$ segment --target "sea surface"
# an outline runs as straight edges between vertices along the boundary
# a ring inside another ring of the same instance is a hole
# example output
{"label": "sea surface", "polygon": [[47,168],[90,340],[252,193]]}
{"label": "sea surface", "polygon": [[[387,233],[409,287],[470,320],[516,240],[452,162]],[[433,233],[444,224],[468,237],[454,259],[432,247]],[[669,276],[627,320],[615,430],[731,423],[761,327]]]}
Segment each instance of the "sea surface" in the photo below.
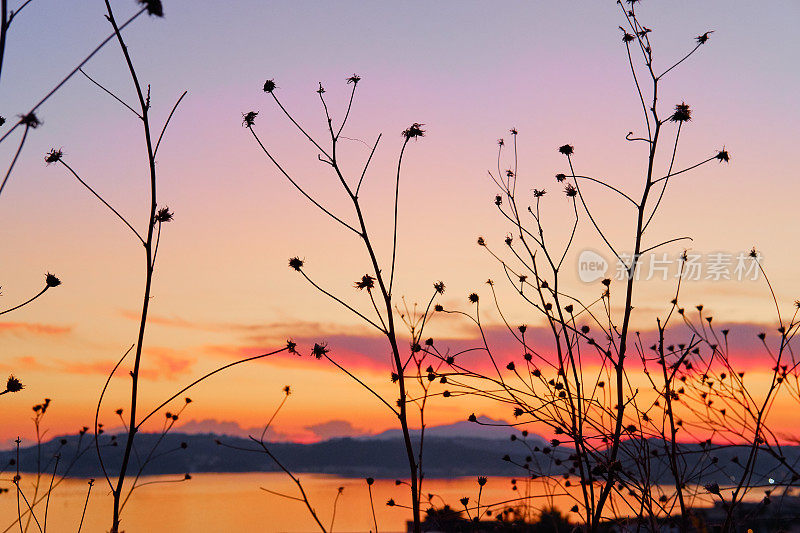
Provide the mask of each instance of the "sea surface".
{"label": "sea surface", "polygon": [[[300,497],[299,489],[288,476],[280,473],[195,473],[189,481],[179,481],[183,476],[144,476],[123,510],[121,529],[128,533],[261,532],[307,532],[320,531],[303,502],[269,493],[265,489],[295,498]],[[298,474],[308,497],[322,524],[336,532],[366,532],[375,530],[366,480],[315,474]],[[48,505],[46,531],[50,533],[77,533],[89,486],[86,479],[66,479],[54,488]],[[400,506],[410,503],[408,486],[391,480],[375,480],[372,489],[376,521],[380,532],[403,532],[411,511]],[[512,489],[511,478],[489,478],[481,493],[482,513],[486,510],[485,505],[511,500],[531,493],[532,508],[553,502],[566,513],[574,503],[570,496],[545,497],[542,484],[528,485],[520,478],[517,491]],[[462,510],[461,497],[470,497],[469,506],[475,507],[479,486],[475,478],[425,480],[422,492],[435,494],[433,501],[437,507],[445,503]],[[92,489],[81,531],[88,533],[107,532],[111,522],[111,499],[109,487],[105,479],[97,479]],[[11,488],[0,495],[0,532],[19,532],[16,492],[12,484],[4,482],[2,486]],[[34,475],[24,475],[20,485],[26,497],[32,500]],[[43,531],[46,500],[40,494],[40,503],[34,506],[36,517]],[[39,532],[36,523],[31,519],[27,532]],[[336,504],[335,519],[333,513],[339,487],[343,488]],[[392,498],[398,505],[390,507],[385,504]],[[48,485],[51,479],[42,477],[42,486]],[[20,508],[25,512],[25,502],[21,499]]]}

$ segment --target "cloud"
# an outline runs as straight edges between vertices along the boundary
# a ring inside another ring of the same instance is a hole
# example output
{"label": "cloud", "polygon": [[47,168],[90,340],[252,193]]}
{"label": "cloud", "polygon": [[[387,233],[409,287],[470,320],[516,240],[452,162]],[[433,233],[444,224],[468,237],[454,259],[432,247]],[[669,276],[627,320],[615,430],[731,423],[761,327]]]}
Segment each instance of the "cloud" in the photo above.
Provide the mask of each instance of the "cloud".
{"label": "cloud", "polygon": [[[443,359],[453,355],[458,366],[486,374],[495,374],[494,364],[503,369],[512,360],[518,367],[525,364],[523,356],[526,350],[533,355],[531,364],[544,369],[553,368],[557,360],[557,349],[550,329],[545,327],[527,327],[524,347],[518,328],[509,329],[504,326],[483,327],[483,337],[476,327],[470,335],[435,338],[434,347]],[[300,356],[281,354],[264,360],[283,365],[307,364],[312,346],[317,342],[326,342],[333,360],[350,370],[389,372],[393,368],[389,343],[385,338],[367,333],[355,332],[351,333],[331,332],[321,328],[315,331],[313,336],[293,336]],[[748,323],[715,324],[713,330],[704,321],[705,332],[698,323],[696,327],[714,343],[725,346],[722,329],[728,330],[728,353],[732,363],[752,369],[758,368],[769,369],[775,362],[756,335],[761,332],[767,332],[767,343],[777,344],[781,336],[773,329],[760,324]],[[285,339],[274,340],[264,337],[261,342],[253,343],[251,338],[244,339],[242,344],[207,345],[202,348],[206,353],[229,358],[242,358],[272,351],[284,346]],[[658,342],[658,333],[653,330],[632,331],[626,365],[633,369],[642,367],[639,345],[647,355],[650,346]],[[691,344],[695,332],[684,324],[672,326],[665,332],[665,345]],[[581,360],[584,365],[600,365],[602,355],[593,347],[581,342]],[[595,325],[588,334],[600,343],[606,334]],[[408,339],[401,339],[401,357],[409,357]],[[436,364],[440,359],[429,356],[426,364]],[[701,353],[706,354],[710,352],[708,345],[700,345]],[[491,358],[485,348],[491,349]],[[770,346],[774,354],[777,347]]]}
{"label": "cloud", "polygon": [[304,429],[308,430],[320,439],[325,440],[340,437],[354,437],[369,434],[366,430],[358,428],[348,421],[342,420],[331,420],[326,422],[305,426]]}
{"label": "cloud", "polygon": [[[12,370],[23,369],[30,371],[73,374],[78,375],[108,375],[114,367],[117,361],[111,360],[80,361],[60,359],[44,361],[31,356],[14,358],[10,364],[0,365],[0,371],[7,368]],[[171,380],[189,373],[197,358],[193,356],[184,355],[178,351],[167,348],[155,347],[145,350],[143,357],[144,363],[140,369],[140,375],[143,379],[156,380]],[[130,353],[124,364],[117,369],[116,374],[121,375],[127,374],[132,368],[134,353]]]}
{"label": "cloud", "polygon": [[47,324],[18,322],[6,322],[0,324],[0,334],[7,333],[24,334],[40,336],[56,336],[69,334],[73,330],[72,326],[59,326]]}
{"label": "cloud", "polygon": [[[175,431],[188,434],[205,434],[209,433],[246,438],[252,436],[259,438],[264,430],[263,426],[259,427],[244,428],[235,421],[224,421],[211,418],[199,420],[190,420],[176,427]],[[306,440],[290,434],[277,431],[269,427],[264,439],[273,442],[292,442],[300,440]]]}

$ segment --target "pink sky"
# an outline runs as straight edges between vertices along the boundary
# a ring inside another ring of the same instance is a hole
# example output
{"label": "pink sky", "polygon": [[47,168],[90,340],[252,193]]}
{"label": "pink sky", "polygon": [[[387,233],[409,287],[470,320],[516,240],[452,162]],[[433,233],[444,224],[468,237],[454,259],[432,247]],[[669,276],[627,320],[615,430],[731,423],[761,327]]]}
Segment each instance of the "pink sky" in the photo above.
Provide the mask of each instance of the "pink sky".
{"label": "pink sky", "polygon": [[[275,78],[281,100],[314,135],[323,135],[325,125],[315,90],[321,80],[334,114],[341,117],[348,93],[345,78],[357,71],[363,78],[345,136],[369,142],[385,134],[362,196],[382,257],[390,252],[392,174],[402,139],[399,133],[412,122],[424,122],[428,135],[406,149],[401,196],[398,292],[411,301],[427,301],[433,280],[446,281],[445,307],[467,308],[466,295],[475,290],[487,299],[486,278],[495,278],[506,315],[515,323],[538,324],[537,319],[502,283],[503,271],[474,241],[479,234],[499,249],[508,229],[491,205],[494,191],[485,171],[495,166],[496,143],[513,126],[520,130],[520,185],[549,189],[545,214],[556,240],[564,237],[566,204],[552,175],[566,170],[558,145],[574,144],[576,170],[607,178],[614,185],[637,193],[642,171],[642,149],[623,140],[626,132],[642,130],[636,98],[617,26],[623,21],[614,3],[556,2],[488,4],[476,2],[411,2],[393,6],[355,2],[315,3],[241,1],[220,9],[218,2],[179,0],[167,3],[165,20],[140,20],[127,31],[133,56],[152,88],[154,120],[161,122],[182,90],[189,90],[158,155],[160,199],[175,211],[175,221],[164,229],[145,353],[143,403],[155,405],[194,376],[292,337],[305,345],[320,339],[388,394],[391,389],[383,344],[286,266],[289,256],[304,257],[310,277],[366,310],[369,302],[351,287],[367,266],[358,242],[313,209],[272,167],[240,124],[242,111],[259,110],[257,132],[283,163],[332,208],[349,215],[347,200],[308,146],[260,88],[266,78]],[[146,217],[146,174],[136,118],[82,78],[75,78],[39,112],[45,125],[33,134],[0,202],[0,308],[5,309],[39,291],[45,271],[57,273],[65,283],[0,323],[0,370],[17,374],[27,383],[24,392],[6,398],[0,421],[1,441],[28,427],[29,407],[46,396],[54,399],[49,425],[58,433],[88,425],[108,369],[134,340],[142,280],[141,250],[123,227],[58,166],[45,167],[41,156],[52,147],[62,147],[67,161],[139,228]],[[692,251],[737,253],[757,246],[785,313],[796,297],[798,169],[794,154],[800,116],[796,98],[800,77],[795,68],[797,4],[787,2],[772,9],[716,0],[641,7],[661,66],[690,49],[695,36],[713,28],[712,39],[663,85],[663,109],[686,100],[694,117],[683,131],[677,166],[688,166],[726,146],[732,157],[730,165],[711,163],[673,181],[649,237],[654,242],[675,236],[692,235]],[[295,389],[280,431],[302,435],[307,426],[337,419],[374,432],[392,426],[393,418],[353,382],[322,362],[281,357],[232,370],[197,388],[189,418],[234,420],[247,428],[265,422],[287,383]],[[33,103],[108,32],[98,5],[74,2],[31,6],[17,22],[0,85],[1,114],[10,118]],[[687,306],[702,302],[720,321],[739,324],[742,332],[775,331],[774,306],[763,281],[687,282],[681,296]],[[646,282],[637,294],[635,326],[646,331],[672,298],[674,282]],[[593,211],[614,240],[628,242],[633,212],[598,189]],[[116,48],[108,47],[86,69],[128,100],[132,94]],[[507,418],[497,406],[434,403],[429,416],[432,424],[461,420],[472,410]],[[473,342],[475,332],[451,320],[436,320],[430,327],[433,337]],[[369,154],[362,142],[350,141],[342,155],[351,171]],[[123,371],[106,400],[109,413],[124,402],[128,382]],[[604,250],[589,224],[584,224],[574,249]],[[571,269],[576,294],[595,297],[598,288],[580,282]],[[498,326],[498,314],[486,308],[486,324]],[[2,144],[0,160],[7,161],[12,142]],[[134,2],[119,2],[120,13],[134,8]],[[674,255],[687,245],[677,244],[664,250]],[[47,27],[46,38],[33,30]]]}

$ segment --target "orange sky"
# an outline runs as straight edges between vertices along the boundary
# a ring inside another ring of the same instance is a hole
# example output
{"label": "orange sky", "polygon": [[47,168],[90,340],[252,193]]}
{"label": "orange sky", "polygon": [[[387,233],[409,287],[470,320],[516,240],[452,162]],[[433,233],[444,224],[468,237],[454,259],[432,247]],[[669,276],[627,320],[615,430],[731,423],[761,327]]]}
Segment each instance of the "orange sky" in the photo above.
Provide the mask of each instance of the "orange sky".
{"label": "orange sky", "polygon": [[[433,280],[443,279],[448,288],[441,302],[448,308],[467,308],[466,295],[475,290],[487,299],[486,278],[496,278],[504,311],[512,322],[538,325],[537,318],[502,284],[503,270],[474,243],[479,234],[499,249],[508,230],[491,203],[495,192],[485,170],[495,167],[496,143],[513,126],[520,130],[520,187],[549,189],[544,214],[556,243],[567,234],[565,202],[552,176],[566,169],[556,147],[567,142],[576,147],[575,170],[606,178],[617,187],[638,193],[643,161],[641,147],[623,141],[626,132],[641,129],[638,105],[619,34],[620,15],[613,5],[556,2],[488,7],[476,2],[430,5],[420,2],[382,8],[351,2],[306,7],[290,2],[239,2],[221,11],[215,2],[170,1],[165,20],[140,20],[128,31],[133,58],[152,87],[154,120],[161,124],[179,93],[189,90],[158,155],[160,201],[176,211],[161,244],[143,367],[143,405],[154,405],[199,374],[292,337],[306,344],[322,339],[380,390],[391,392],[384,349],[360,325],[286,266],[288,257],[300,255],[313,279],[368,311],[369,302],[351,286],[366,270],[360,243],[313,209],[272,167],[240,124],[242,111],[259,110],[257,132],[302,183],[351,220],[346,198],[303,140],[260,88],[265,78],[276,78],[282,102],[318,137],[326,132],[315,89],[322,80],[334,114],[341,116],[349,93],[344,79],[355,71],[363,75],[342,155],[350,172],[369,154],[362,142],[385,133],[361,196],[382,257],[390,253],[392,178],[403,129],[413,122],[424,122],[427,136],[406,149],[401,195],[397,291],[411,301],[427,301]],[[0,201],[0,310],[15,305],[39,291],[45,271],[57,273],[64,284],[0,322],[0,371],[21,376],[25,391],[1,398],[0,441],[30,431],[30,406],[48,396],[54,400],[48,424],[54,434],[88,425],[108,370],[134,340],[143,279],[141,249],[121,225],[58,166],[45,167],[41,156],[52,147],[62,147],[67,161],[139,228],[147,215],[146,171],[136,119],[83,78],[75,78],[40,111],[45,126],[33,133]],[[733,155],[730,165],[711,163],[673,181],[648,238],[653,242],[676,236],[692,235],[691,249],[702,254],[759,250],[785,313],[796,295],[797,234],[795,198],[800,191],[794,154],[800,114],[796,98],[800,78],[794,65],[796,4],[769,11],[719,1],[691,4],[692,13],[657,5],[642,7],[661,66],[691,48],[695,35],[714,28],[713,40],[663,84],[664,110],[682,101],[692,104],[693,119],[683,131],[677,166],[685,167],[726,147]],[[284,356],[233,369],[197,388],[188,418],[235,421],[246,428],[267,420],[287,383],[295,390],[277,430],[294,438],[316,438],[306,427],[336,419],[371,432],[393,426],[393,418],[350,379],[321,362]],[[32,6],[18,22],[0,82],[0,115],[12,117],[42,95],[108,31],[96,6]],[[743,336],[775,329],[774,306],[763,281],[686,282],[681,295],[687,306],[702,302],[719,321],[742,324]],[[594,198],[593,212],[615,242],[629,242],[633,211],[602,191],[586,189]],[[643,282],[636,297],[635,327],[648,330],[673,296],[674,282]],[[128,100],[132,96],[118,50],[108,47],[86,69]],[[432,402],[429,423],[460,421],[473,411],[508,419],[506,409],[482,404]],[[434,320],[430,334],[443,339],[474,339],[475,331],[451,320]],[[589,224],[584,223],[566,264],[575,265],[581,249],[605,250]],[[107,419],[125,400],[128,380],[123,370],[107,395]],[[573,267],[567,275],[578,296],[595,297],[598,287],[580,282]],[[787,428],[788,404],[774,413],[775,423]],[[44,40],[31,31],[36,21],[51,30]],[[9,161],[13,141],[0,146],[0,161]],[[487,308],[486,324],[497,325],[500,317]],[[748,364],[758,367],[757,344],[754,348]],[[687,244],[665,247],[673,257]]]}

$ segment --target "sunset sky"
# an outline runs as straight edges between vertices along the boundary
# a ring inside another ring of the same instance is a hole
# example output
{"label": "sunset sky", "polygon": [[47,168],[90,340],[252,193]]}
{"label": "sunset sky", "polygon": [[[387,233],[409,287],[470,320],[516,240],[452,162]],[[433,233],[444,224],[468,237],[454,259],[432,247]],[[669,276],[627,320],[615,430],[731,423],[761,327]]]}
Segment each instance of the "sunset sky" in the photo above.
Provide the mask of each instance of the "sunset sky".
{"label": "sunset sky", "polygon": [[[195,377],[234,360],[282,346],[288,337],[298,341],[304,357],[283,354],[217,375],[188,394],[195,400],[183,419],[233,421],[248,429],[266,422],[288,383],[294,392],[275,429],[284,438],[315,440],[335,426],[341,434],[381,431],[395,424],[392,415],[347,376],[306,354],[315,341],[328,341],[332,355],[392,398],[388,345],[286,266],[288,257],[304,257],[308,276],[367,313],[370,301],[352,287],[369,266],[359,241],[314,209],[273,167],[241,124],[243,111],[259,111],[255,129],[282,164],[331,209],[352,221],[352,209],[332,173],[261,88],[266,79],[275,79],[279,99],[314,136],[325,139],[325,120],[316,91],[321,81],[336,122],[345,112],[353,72],[362,77],[343,141],[344,169],[356,174],[379,132],[384,134],[361,195],[381,259],[389,261],[394,173],[405,127],[422,122],[427,135],[406,148],[400,194],[397,295],[425,304],[437,279],[446,282],[443,306],[468,310],[467,294],[474,291],[489,299],[486,278],[496,279],[503,310],[513,323],[542,324],[504,283],[503,269],[474,242],[480,234],[497,250],[510,228],[498,215],[487,170],[496,168],[497,140],[518,128],[520,189],[546,188],[544,217],[556,243],[564,240],[571,224],[570,207],[553,175],[568,170],[557,146],[573,144],[576,171],[603,178],[639,197],[647,153],[623,138],[630,131],[643,134],[641,111],[618,27],[625,21],[615,2],[374,2],[165,0],[164,19],[141,17],[124,32],[141,78],[152,87],[152,117],[159,130],[179,94],[188,89],[158,152],[159,202],[176,213],[162,234],[142,371],[142,406],[154,406]],[[42,156],[52,148],[63,148],[64,160],[138,228],[147,227],[148,177],[140,125],[135,116],[78,74],[37,112],[44,125],[31,133],[0,201],[0,310],[14,306],[40,291],[49,270],[64,282],[24,309],[0,317],[0,372],[19,376],[27,388],[1,399],[0,442],[30,434],[30,406],[46,397],[54,399],[47,425],[55,435],[91,425],[98,396],[113,363],[135,342],[144,278],[144,255],[129,231],[59,165],[45,166]],[[663,116],[682,101],[692,105],[692,120],[683,129],[675,167],[684,168],[727,148],[731,164],[712,162],[673,180],[647,238],[650,244],[683,235],[694,238],[663,248],[673,258],[685,249],[701,254],[748,252],[755,245],[785,314],[798,296],[797,141],[800,136],[798,2],[683,1],[642,3],[639,18],[650,28],[657,70],[665,69],[694,47],[694,37],[714,29],[707,44],[663,81],[659,98]],[[111,32],[100,0],[37,0],[13,22],[0,83],[0,115],[9,118],[1,134]],[[775,306],[762,280],[694,280],[683,285],[680,300],[688,307],[699,303],[740,337],[739,361],[754,369],[769,365],[753,338],[757,331],[776,331]],[[622,251],[632,249],[634,210],[598,188],[587,188],[595,217]],[[84,67],[87,73],[131,104],[136,99],[119,48],[112,42]],[[635,327],[649,331],[674,295],[675,281],[643,281],[635,299]],[[577,256],[585,248],[611,258],[591,225],[583,221],[564,274],[576,294],[595,299],[602,288],[577,279]],[[427,422],[437,424],[463,420],[472,411],[509,419],[507,407],[439,400],[431,404]],[[428,332],[441,344],[467,344],[477,333],[465,321],[436,317]],[[112,383],[101,419],[114,428],[113,410],[126,404],[130,381],[125,368]],[[486,305],[483,319],[504,351],[498,314]],[[0,146],[0,161],[9,162],[20,138],[12,137]],[[113,1],[121,21],[137,9],[134,0]],[[776,413],[774,422],[788,429],[788,412]]]}

